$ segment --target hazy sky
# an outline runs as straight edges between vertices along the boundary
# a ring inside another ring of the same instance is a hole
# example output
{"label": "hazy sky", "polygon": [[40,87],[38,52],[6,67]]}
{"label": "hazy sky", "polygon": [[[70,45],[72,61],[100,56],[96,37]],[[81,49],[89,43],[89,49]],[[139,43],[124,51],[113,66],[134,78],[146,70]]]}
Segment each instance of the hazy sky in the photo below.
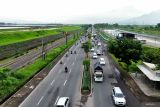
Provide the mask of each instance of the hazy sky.
{"label": "hazy sky", "polygon": [[160,9],[160,0],[0,0],[0,19],[4,18],[13,19],[42,22],[65,23],[89,23],[102,22],[107,20],[118,19],[127,19],[127,18],[139,16]]}

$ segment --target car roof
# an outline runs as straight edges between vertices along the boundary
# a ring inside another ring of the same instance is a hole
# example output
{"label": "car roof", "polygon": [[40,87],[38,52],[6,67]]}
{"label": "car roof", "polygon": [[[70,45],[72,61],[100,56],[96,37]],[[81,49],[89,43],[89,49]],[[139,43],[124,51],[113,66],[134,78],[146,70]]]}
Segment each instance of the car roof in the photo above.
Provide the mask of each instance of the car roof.
{"label": "car roof", "polygon": [[100,58],[100,60],[104,60],[104,58]]}
{"label": "car roof", "polygon": [[57,103],[57,105],[64,105],[67,98],[68,99],[70,98],[68,97],[60,97]]}
{"label": "car roof", "polygon": [[114,87],[115,92],[118,93],[122,93],[121,89],[119,88],[121,87]]}
{"label": "car roof", "polygon": [[104,74],[101,72],[94,72],[97,74]]}

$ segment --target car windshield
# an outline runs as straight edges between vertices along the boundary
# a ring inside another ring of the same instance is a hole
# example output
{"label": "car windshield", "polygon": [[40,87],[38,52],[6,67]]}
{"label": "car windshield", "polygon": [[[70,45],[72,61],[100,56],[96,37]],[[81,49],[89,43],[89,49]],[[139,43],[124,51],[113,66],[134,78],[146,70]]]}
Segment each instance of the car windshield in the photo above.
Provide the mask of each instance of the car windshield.
{"label": "car windshield", "polygon": [[101,61],[104,61],[104,59],[101,59]]}
{"label": "car windshield", "polygon": [[101,78],[102,76],[102,74],[96,74],[97,79],[98,78]]}
{"label": "car windshield", "polygon": [[118,93],[114,96],[120,98],[124,97],[123,94],[119,93]]}
{"label": "car windshield", "polygon": [[96,53],[92,54],[95,55],[96,55]]}

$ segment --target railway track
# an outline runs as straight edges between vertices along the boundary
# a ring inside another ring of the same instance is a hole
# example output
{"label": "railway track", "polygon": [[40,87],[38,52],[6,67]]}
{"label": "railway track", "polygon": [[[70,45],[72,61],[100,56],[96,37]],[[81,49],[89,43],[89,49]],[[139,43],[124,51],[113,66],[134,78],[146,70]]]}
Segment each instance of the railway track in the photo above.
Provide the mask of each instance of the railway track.
{"label": "railway track", "polygon": [[[0,67],[3,67],[8,68],[12,70],[14,70],[24,66],[27,65],[27,64],[32,62],[41,56],[42,56],[42,48],[40,45],[40,47],[32,49],[32,50],[24,55],[18,57],[8,61],[9,62],[2,63],[1,62]],[[65,38],[61,38],[61,39],[55,41],[50,44],[45,45],[45,47],[44,51],[47,52],[54,48],[59,46],[60,45],[65,42]],[[72,36],[67,37],[69,38]]]}

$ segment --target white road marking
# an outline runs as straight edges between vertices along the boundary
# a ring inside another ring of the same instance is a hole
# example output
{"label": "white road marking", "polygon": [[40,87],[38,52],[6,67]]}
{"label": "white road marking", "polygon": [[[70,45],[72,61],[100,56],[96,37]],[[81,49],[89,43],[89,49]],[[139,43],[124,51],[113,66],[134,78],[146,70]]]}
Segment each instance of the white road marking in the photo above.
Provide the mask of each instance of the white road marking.
{"label": "white road marking", "polygon": [[67,79],[64,83],[64,87],[66,85]]}
{"label": "white road marking", "polygon": [[72,70],[70,70],[69,74],[70,74]]}
{"label": "white road marking", "polygon": [[54,80],[53,79],[50,85],[54,85],[52,84],[56,81]]}
{"label": "white road marking", "polygon": [[72,64],[73,67],[74,63],[74,61]]}
{"label": "white road marking", "polygon": [[58,96],[54,105],[56,105],[58,101],[59,97],[60,96]]}
{"label": "white road marking", "polygon": [[43,95],[38,102],[37,105],[38,106],[44,97]]}

